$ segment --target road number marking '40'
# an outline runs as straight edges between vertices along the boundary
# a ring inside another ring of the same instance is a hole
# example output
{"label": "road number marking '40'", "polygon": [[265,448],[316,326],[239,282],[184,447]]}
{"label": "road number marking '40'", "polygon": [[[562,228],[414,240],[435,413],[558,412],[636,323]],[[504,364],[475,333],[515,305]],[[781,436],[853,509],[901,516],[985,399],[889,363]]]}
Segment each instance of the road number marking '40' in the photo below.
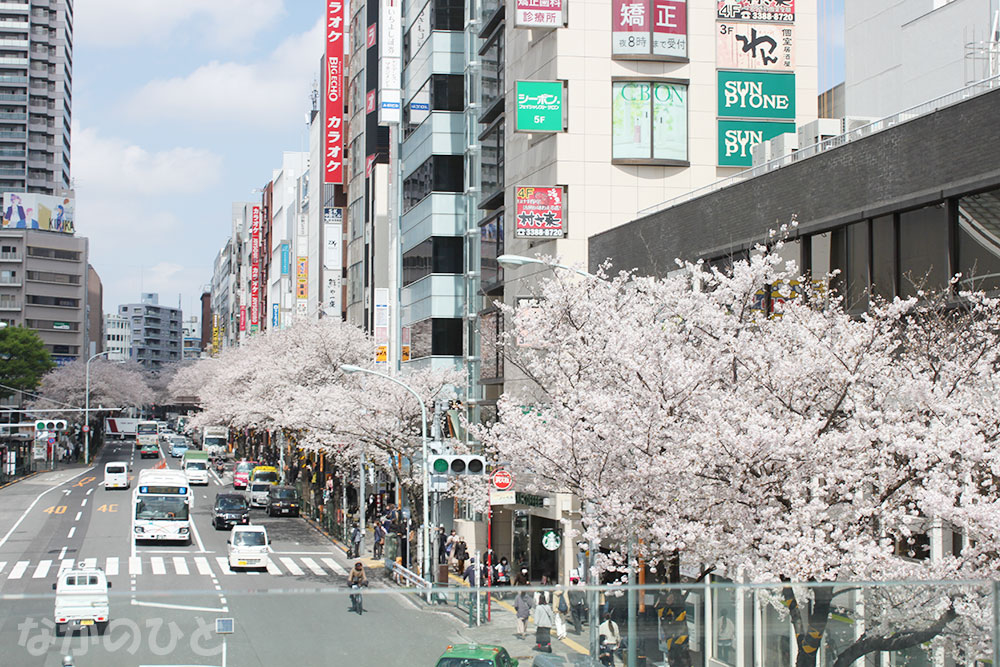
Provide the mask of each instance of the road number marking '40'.
{"label": "road number marking '40'", "polygon": [[97,508],[97,512],[117,512],[119,507],[117,503],[113,504],[103,504]]}
{"label": "road number marking '40'", "polygon": [[52,514],[56,514],[60,515],[65,513],[68,507],[64,505],[59,506],[51,506],[43,510],[44,513]]}

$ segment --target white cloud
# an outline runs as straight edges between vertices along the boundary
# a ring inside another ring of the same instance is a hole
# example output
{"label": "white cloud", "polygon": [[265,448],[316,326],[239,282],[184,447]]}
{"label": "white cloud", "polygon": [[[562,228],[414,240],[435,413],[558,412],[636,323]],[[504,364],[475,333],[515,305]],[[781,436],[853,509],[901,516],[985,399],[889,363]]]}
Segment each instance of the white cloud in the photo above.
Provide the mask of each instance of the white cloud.
{"label": "white cloud", "polygon": [[198,123],[213,122],[230,125],[236,123],[260,127],[288,124],[301,114],[306,107],[309,85],[319,74],[323,29],[321,19],[306,33],[290,37],[271,52],[266,59],[258,63],[212,62],[197,69],[186,76],[151,81],[134,93],[125,107],[133,116],[148,119],[186,120]]}
{"label": "white cloud", "polygon": [[74,180],[78,188],[133,195],[153,195],[186,194],[204,191],[219,182],[222,174],[222,157],[205,149],[180,147],[154,153],[119,139],[103,137],[94,129],[73,126],[73,168]]}
{"label": "white cloud", "polygon": [[87,0],[77,3],[74,18],[74,36],[78,43],[89,46],[117,48],[141,45],[168,45],[181,47],[193,44],[224,49],[236,48],[244,50],[252,46],[253,37],[276,22],[285,12],[284,0]]}

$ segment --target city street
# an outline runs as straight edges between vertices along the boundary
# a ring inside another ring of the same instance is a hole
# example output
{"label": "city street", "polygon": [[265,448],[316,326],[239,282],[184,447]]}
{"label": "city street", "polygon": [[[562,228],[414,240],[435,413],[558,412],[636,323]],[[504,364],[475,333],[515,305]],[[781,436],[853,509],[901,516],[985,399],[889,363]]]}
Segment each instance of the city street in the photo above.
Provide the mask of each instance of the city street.
{"label": "city street", "polygon": [[[103,489],[103,465],[110,461],[129,461],[134,475],[158,461],[138,459],[130,442],[108,444],[92,468],[43,474],[0,491],[0,597],[0,642],[6,647],[3,666],[61,665],[62,655],[73,653],[77,665],[205,665],[336,664],[349,657],[352,664],[399,664],[403,654],[408,664],[432,664],[449,642],[462,641],[462,624],[448,614],[419,611],[399,593],[374,580],[364,596],[365,615],[350,613],[345,579],[349,563],[340,550],[300,518],[267,518],[262,510],[252,510],[252,523],[266,526],[271,540],[271,565],[266,572],[231,572],[226,561],[227,531],[216,531],[211,523],[211,508],[216,492],[232,489],[213,475],[208,487],[195,487],[192,545],[141,545],[134,549],[130,537],[131,491]],[[56,637],[52,620],[56,574],[60,567],[79,561],[104,569],[111,584],[111,624],[103,637]],[[216,634],[215,621],[220,618],[234,618],[233,634]]]}

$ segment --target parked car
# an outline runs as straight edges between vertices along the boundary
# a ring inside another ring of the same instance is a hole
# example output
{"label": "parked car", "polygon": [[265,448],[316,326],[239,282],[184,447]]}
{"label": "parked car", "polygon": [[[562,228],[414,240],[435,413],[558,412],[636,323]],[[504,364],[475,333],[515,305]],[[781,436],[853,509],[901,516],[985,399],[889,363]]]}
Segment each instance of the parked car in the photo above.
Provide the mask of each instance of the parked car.
{"label": "parked car", "polygon": [[267,509],[268,515],[272,517],[280,515],[300,516],[301,499],[296,488],[291,486],[271,486],[268,490]]}
{"label": "parked car", "polygon": [[261,568],[266,569],[269,564],[268,541],[266,529],[262,526],[248,525],[244,526],[234,526],[227,541],[229,569],[244,568]]}
{"label": "parked car", "polygon": [[517,659],[511,657],[507,651],[502,646],[473,644],[457,644],[448,646],[437,662],[435,667],[517,667],[519,663]]}
{"label": "parked car", "polygon": [[220,493],[216,495],[212,514],[214,527],[218,530],[231,528],[235,525],[248,525],[250,521],[249,507],[244,495],[233,493]]}

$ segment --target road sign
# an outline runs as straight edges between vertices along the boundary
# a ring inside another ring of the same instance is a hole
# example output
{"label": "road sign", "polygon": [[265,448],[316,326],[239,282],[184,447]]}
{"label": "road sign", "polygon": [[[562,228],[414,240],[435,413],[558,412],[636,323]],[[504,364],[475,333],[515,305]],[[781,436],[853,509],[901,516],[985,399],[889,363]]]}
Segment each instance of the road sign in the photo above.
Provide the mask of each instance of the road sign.
{"label": "road sign", "polygon": [[84,433],[88,433],[90,429],[89,425],[83,425],[81,429],[82,432]]}
{"label": "road sign", "polygon": [[510,490],[514,484],[514,476],[508,471],[502,469],[498,469],[493,473],[491,478],[494,488],[500,491]]}

